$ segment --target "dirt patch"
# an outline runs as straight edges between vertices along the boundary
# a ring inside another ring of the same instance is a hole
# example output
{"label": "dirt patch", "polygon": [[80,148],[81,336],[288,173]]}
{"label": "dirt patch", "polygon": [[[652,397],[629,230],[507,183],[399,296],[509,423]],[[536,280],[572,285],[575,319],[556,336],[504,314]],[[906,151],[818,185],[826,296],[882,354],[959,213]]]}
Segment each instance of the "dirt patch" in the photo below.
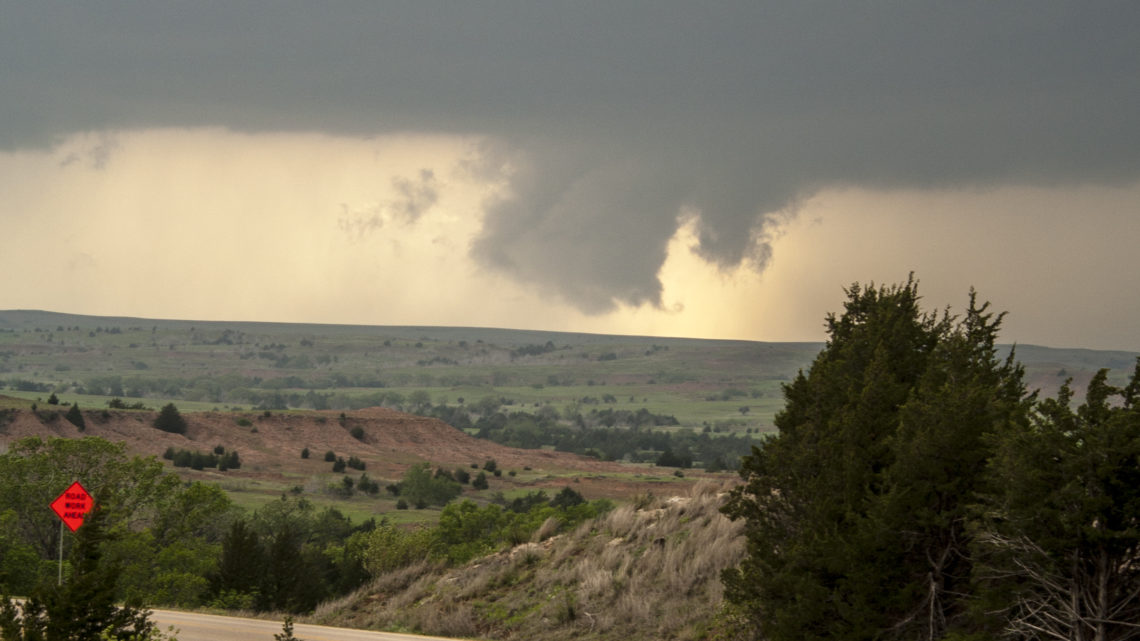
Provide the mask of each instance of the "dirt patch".
{"label": "dirt patch", "polygon": [[[411,415],[384,408],[371,408],[348,412],[293,411],[264,413],[250,412],[213,412],[183,413],[187,426],[186,434],[171,434],[152,427],[157,411],[84,410],[86,430],[82,432],[63,417],[63,409],[10,410],[6,424],[0,426],[0,445],[4,450],[14,440],[27,436],[76,438],[94,436],[125,444],[129,452],[160,457],[169,448],[208,452],[219,446],[240,452],[242,469],[226,472],[226,478],[256,478],[279,481],[288,475],[320,474],[330,470],[323,457],[328,450],[347,459],[352,455],[364,461],[369,476],[380,479],[398,479],[410,465],[425,462],[448,468],[480,466],[493,458],[500,469],[520,473],[511,483],[520,487],[555,491],[569,483],[589,498],[623,498],[650,491],[659,495],[687,492],[687,484],[672,476],[673,470],[602,461],[569,453],[511,448],[470,436],[438,420]],[[311,456],[302,460],[301,451],[307,448]]]}

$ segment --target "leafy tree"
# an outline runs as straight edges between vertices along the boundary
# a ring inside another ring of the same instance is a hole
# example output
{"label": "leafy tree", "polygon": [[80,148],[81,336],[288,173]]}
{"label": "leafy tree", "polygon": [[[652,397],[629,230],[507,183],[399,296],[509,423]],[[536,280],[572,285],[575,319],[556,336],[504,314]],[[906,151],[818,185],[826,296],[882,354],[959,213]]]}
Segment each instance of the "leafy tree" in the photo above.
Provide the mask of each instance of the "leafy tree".
{"label": "leafy tree", "polygon": [[485,472],[480,471],[471,483],[473,488],[479,490],[484,490],[489,488],[489,483]]}
{"label": "leafy tree", "polygon": [[433,535],[430,529],[420,527],[409,529],[399,528],[385,523],[366,535],[364,562],[365,567],[372,576],[376,576],[399,569],[425,559],[431,554],[433,543]]}
{"label": "leafy tree", "polygon": [[19,535],[17,514],[12,510],[0,511],[0,548],[3,552],[0,556],[0,593],[29,594],[36,585],[51,571],[41,559],[34,548],[23,540]]}
{"label": "leafy tree", "polygon": [[440,550],[452,563],[463,563],[477,557],[491,552],[504,541],[497,535],[509,521],[509,516],[505,514],[500,506],[492,504],[481,508],[471,501],[467,500],[444,507],[436,531],[436,537]]}
{"label": "leafy tree", "polygon": [[192,607],[200,605],[209,592],[209,576],[216,571],[227,524],[236,509],[223,490],[215,486],[195,482],[181,487],[177,493],[165,501],[146,528],[134,531],[123,528],[113,528],[115,535],[104,547],[105,556],[121,566],[118,594],[121,600]]}
{"label": "leafy tree", "polygon": [[987,609],[999,611],[1004,632],[1022,638],[1094,639],[1104,641],[1135,638],[1140,632],[1136,624],[1140,619],[1140,546],[1140,358],[1127,386],[1121,390],[1107,384],[1107,370],[1098,371],[1089,384],[1085,402],[1074,412],[1070,407],[1072,393],[1067,382],[1056,399],[1043,400],[1029,425],[1016,425],[1002,434],[997,454],[988,468],[994,480],[982,503],[985,507],[977,549],[982,562],[978,577],[984,586]]}
{"label": "leafy tree", "polygon": [[1006,425],[1023,419],[1027,406],[1020,367],[996,360],[994,342],[1000,322],[972,297],[964,320],[922,312],[914,279],[899,287],[850,287],[843,316],[827,316],[828,342],[809,369],[784,387],[786,406],[775,418],[778,434],[743,460],[740,473],[746,484],[732,492],[724,512],[746,522],[747,556],[739,568],[725,572],[726,596],[748,612],[768,639],[937,639],[966,626],[966,592],[970,576],[968,514],[973,492],[979,487],[988,455],[989,436]]}
{"label": "leafy tree", "polygon": [[154,423],[154,427],[163,431],[178,434],[185,434],[187,427],[186,421],[173,403],[169,403],[161,408],[160,412]]}
{"label": "leafy tree", "polygon": [[67,581],[58,587],[49,584],[35,591],[25,604],[21,623],[14,622],[10,602],[0,614],[0,627],[5,639],[28,641],[45,639],[51,641],[109,639],[115,640],[150,639],[160,636],[147,611],[136,606],[117,606],[116,589],[120,568],[103,560],[102,545],[110,537],[105,529],[106,513],[98,507],[89,513],[77,533],[77,541],[72,554],[72,571]]}
{"label": "leafy tree", "polygon": [[27,437],[11,443],[8,451],[0,455],[0,514],[10,510],[15,516],[15,533],[42,558],[50,559],[58,556],[59,536],[58,518],[45,508],[74,480],[80,480],[108,516],[108,520],[120,526],[136,530],[150,524],[160,511],[160,507],[178,493],[181,482],[176,476],[166,473],[161,463],[153,457],[127,457],[125,445],[94,437],[71,439],[55,438],[45,441],[37,437]]}
{"label": "leafy tree", "polygon": [[[105,515],[106,535],[100,546],[101,562],[117,568],[116,597],[119,601],[197,605],[207,586],[203,577],[212,570],[218,557],[218,543],[232,505],[224,493],[216,487],[182,483],[175,475],[167,474],[156,458],[126,457],[125,446],[97,438],[55,439],[45,442],[35,437],[18,440],[0,459],[0,573],[0,589],[29,594],[35,584],[49,577],[54,583],[60,531],[58,519],[45,507],[73,480],[80,479],[95,498],[101,514]],[[66,551],[76,539],[65,534],[62,542]]]}
{"label": "leafy tree", "polygon": [[444,477],[437,478],[433,476],[430,465],[426,463],[420,463],[408,468],[400,484],[400,495],[413,504],[420,505],[445,505],[460,494],[462,490],[459,483]]}

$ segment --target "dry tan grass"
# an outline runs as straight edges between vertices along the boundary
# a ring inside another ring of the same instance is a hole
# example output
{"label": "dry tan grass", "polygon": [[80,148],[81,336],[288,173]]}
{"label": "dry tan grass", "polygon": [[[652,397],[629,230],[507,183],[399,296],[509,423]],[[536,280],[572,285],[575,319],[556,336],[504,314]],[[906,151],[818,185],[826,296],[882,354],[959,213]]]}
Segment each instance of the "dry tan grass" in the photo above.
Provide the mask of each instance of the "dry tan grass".
{"label": "dry tan grass", "polygon": [[447,572],[420,566],[418,579],[407,569],[321,611],[314,618],[326,623],[367,620],[372,627],[407,630],[432,634],[509,640],[610,639],[705,639],[722,607],[723,592],[719,577],[721,570],[739,562],[743,555],[742,528],[719,513],[724,487],[702,482],[687,496],[642,502],[645,509],[623,506],[569,534],[523,545]]}

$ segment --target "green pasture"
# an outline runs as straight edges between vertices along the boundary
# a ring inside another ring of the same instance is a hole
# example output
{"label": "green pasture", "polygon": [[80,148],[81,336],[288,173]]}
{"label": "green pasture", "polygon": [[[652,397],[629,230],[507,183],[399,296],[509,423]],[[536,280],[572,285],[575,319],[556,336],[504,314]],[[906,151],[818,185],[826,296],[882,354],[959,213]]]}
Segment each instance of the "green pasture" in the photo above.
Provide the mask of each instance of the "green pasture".
{"label": "green pasture", "polygon": [[[265,394],[290,393],[306,408],[304,398],[309,393],[360,399],[425,392],[434,404],[474,403],[487,396],[511,400],[515,409],[531,411],[548,404],[563,414],[572,408],[587,413],[593,409],[638,410],[673,416],[687,429],[719,428],[716,432],[771,431],[773,418],[783,404],[780,386],[808,367],[822,345],[818,343],[770,343],[604,335],[460,327],[399,327],[161,320],[83,316],[31,311],[0,311],[0,394],[35,401],[55,392],[61,401],[92,409],[102,408],[113,396],[155,408],[174,401],[182,411],[254,409]],[[1122,380],[1132,369],[1136,353],[1017,346],[1018,357],[1047,396],[1070,375],[1079,384],[1102,366],[1111,368],[1110,381]],[[408,411],[407,404],[385,403]]]}

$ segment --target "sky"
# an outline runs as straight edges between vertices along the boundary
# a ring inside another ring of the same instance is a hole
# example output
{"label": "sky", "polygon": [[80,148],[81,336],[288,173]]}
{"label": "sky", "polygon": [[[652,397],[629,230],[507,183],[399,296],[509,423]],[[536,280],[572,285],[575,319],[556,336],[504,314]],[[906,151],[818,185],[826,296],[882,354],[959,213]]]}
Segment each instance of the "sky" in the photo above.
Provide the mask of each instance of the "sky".
{"label": "sky", "polygon": [[1003,342],[1140,351],[1140,117],[1140,2],[689,2],[673,0],[562,3],[510,2],[158,2],[8,3],[0,14],[0,308],[153,318],[497,327],[618,334],[783,341],[824,341],[824,316],[841,310],[846,286],[901,283],[913,272],[928,308],[962,310],[971,287],[1006,315]]}

